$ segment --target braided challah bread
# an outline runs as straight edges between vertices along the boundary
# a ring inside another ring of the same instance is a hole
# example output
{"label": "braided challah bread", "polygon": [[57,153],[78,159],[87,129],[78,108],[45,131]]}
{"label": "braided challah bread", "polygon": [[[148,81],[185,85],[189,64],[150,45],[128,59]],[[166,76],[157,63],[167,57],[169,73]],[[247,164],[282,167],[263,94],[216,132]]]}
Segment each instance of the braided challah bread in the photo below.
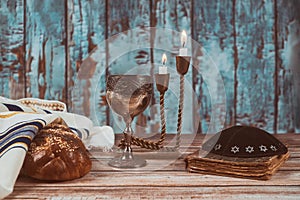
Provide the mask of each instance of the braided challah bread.
{"label": "braided challah bread", "polygon": [[41,180],[54,181],[64,181],[79,178],[87,174],[91,169],[91,161],[85,147],[80,138],[71,131],[69,127],[64,124],[62,120],[58,121],[56,121],[44,127],[35,137],[32,142],[26,155],[22,170],[25,175]]}

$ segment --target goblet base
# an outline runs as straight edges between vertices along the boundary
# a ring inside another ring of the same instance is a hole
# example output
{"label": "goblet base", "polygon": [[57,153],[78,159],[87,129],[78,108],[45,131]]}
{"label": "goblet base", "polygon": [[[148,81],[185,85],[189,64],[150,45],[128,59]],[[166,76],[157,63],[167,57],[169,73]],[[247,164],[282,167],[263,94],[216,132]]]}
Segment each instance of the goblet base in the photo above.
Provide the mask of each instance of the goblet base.
{"label": "goblet base", "polygon": [[115,158],[109,161],[108,165],[112,167],[119,168],[127,169],[132,168],[137,168],[142,167],[146,165],[146,160],[145,160],[141,158],[132,157],[130,158],[125,158],[122,156],[123,157]]}

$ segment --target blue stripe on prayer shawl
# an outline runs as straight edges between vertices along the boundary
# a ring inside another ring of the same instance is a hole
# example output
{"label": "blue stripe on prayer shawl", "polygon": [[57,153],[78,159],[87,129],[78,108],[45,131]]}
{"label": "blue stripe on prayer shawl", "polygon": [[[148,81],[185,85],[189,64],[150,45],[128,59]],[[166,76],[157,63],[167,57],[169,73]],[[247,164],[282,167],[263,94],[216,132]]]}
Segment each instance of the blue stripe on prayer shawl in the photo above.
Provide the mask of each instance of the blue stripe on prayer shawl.
{"label": "blue stripe on prayer shawl", "polygon": [[88,129],[84,128],[85,132],[86,130],[87,136],[90,136],[90,133]]}
{"label": "blue stripe on prayer shawl", "polygon": [[80,130],[73,127],[70,127],[70,128],[72,131],[77,133],[78,137],[82,139],[82,135],[83,135],[81,131]]}
{"label": "blue stripe on prayer shawl", "polygon": [[[5,137],[12,132],[13,132],[25,126],[36,126],[39,131],[46,123],[44,120],[40,119],[35,119],[35,121],[32,121],[32,120],[28,122],[21,122],[10,127],[5,131],[2,133],[0,133],[0,140],[1,140]],[[42,121],[44,123],[42,123],[38,121]]]}
{"label": "blue stripe on prayer shawl", "polygon": [[21,136],[17,138],[16,138],[13,140],[12,140],[0,148],[0,154],[4,151],[6,150],[14,144],[17,143],[22,143],[26,145],[27,147],[27,149],[30,144],[32,140],[33,139],[31,139],[27,137]]}
{"label": "blue stripe on prayer shawl", "polygon": [[0,158],[3,156],[9,151],[13,149],[23,149],[25,151],[29,150],[28,149],[28,144],[26,149],[25,147],[21,145],[17,145],[15,146],[14,144],[14,146],[7,148],[6,151],[3,151],[2,156],[0,153]]}
{"label": "blue stripe on prayer shawl", "polygon": [[19,111],[24,112],[24,110],[20,107],[16,105],[12,104],[3,103],[3,105],[5,105],[9,111]]}
{"label": "blue stripe on prayer shawl", "polygon": [[34,119],[36,120],[32,120],[25,122],[21,122],[10,127],[5,131],[2,133],[0,143],[0,158],[11,149],[16,148],[21,148],[25,150],[27,150],[32,140],[36,134],[46,123],[44,120],[40,119]]}
{"label": "blue stripe on prayer shawl", "polygon": [[48,110],[43,109],[43,111],[47,114],[53,114]]}
{"label": "blue stripe on prayer shawl", "polygon": [[28,137],[33,138],[36,134],[38,131],[37,127],[31,126],[25,126],[15,131],[10,134],[9,134],[1,140],[0,141],[0,146],[1,146],[6,143],[6,142],[23,135],[30,136]]}

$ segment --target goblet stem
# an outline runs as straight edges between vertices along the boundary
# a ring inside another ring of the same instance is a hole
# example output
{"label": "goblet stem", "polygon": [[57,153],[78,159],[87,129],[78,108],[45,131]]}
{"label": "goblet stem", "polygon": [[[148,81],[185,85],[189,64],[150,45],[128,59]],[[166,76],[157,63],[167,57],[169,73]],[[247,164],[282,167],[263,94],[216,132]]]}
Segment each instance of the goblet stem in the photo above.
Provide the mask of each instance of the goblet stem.
{"label": "goblet stem", "polygon": [[125,139],[126,146],[130,146],[132,141],[131,137],[132,138],[133,131],[131,127],[131,122],[128,123],[126,123],[126,127],[124,131],[123,131]]}
{"label": "goblet stem", "polygon": [[124,134],[125,142],[125,146],[123,152],[122,158],[121,158],[122,160],[127,159],[133,159],[131,144],[132,140],[133,131],[131,127],[131,122],[127,122],[126,125],[126,127],[123,133]]}

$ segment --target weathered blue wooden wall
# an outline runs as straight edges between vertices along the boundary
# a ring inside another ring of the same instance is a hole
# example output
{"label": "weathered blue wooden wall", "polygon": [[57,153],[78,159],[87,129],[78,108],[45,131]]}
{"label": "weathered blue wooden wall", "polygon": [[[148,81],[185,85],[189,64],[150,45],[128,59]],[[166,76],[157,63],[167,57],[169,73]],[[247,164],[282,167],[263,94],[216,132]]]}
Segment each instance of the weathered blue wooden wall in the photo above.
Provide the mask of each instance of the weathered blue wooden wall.
{"label": "weathered blue wooden wall", "polygon": [[[257,126],[272,132],[300,132],[300,38],[300,1],[296,0],[138,0],[49,0],[45,1],[31,0],[0,0],[0,95],[12,98],[35,97],[60,100],[67,103],[70,111],[88,116],[96,123],[113,125],[117,132],[121,131],[118,118],[114,117],[108,108],[105,99],[105,79],[109,73],[123,73],[136,67],[142,66],[149,69],[153,73],[160,62],[162,53],[167,49],[168,66],[175,68],[175,56],[180,42],[177,34],[163,35],[160,30],[164,28],[176,32],[185,29],[190,37],[197,42],[189,44],[194,63],[185,79],[193,86],[197,99],[186,97],[184,124],[184,132],[200,131],[199,132],[215,131],[221,128],[236,124],[244,124]],[[145,113],[136,119],[136,129],[141,132],[146,131],[158,131],[159,127],[157,92],[153,104]],[[168,132],[175,132],[177,107],[176,89],[166,94],[166,107]],[[174,83],[179,82],[176,74],[171,76]],[[223,82],[217,82],[216,69]],[[116,52],[125,53],[116,57]],[[224,85],[225,93],[220,90]],[[97,58],[92,56],[97,52]],[[153,27],[151,32],[148,27]]]}

